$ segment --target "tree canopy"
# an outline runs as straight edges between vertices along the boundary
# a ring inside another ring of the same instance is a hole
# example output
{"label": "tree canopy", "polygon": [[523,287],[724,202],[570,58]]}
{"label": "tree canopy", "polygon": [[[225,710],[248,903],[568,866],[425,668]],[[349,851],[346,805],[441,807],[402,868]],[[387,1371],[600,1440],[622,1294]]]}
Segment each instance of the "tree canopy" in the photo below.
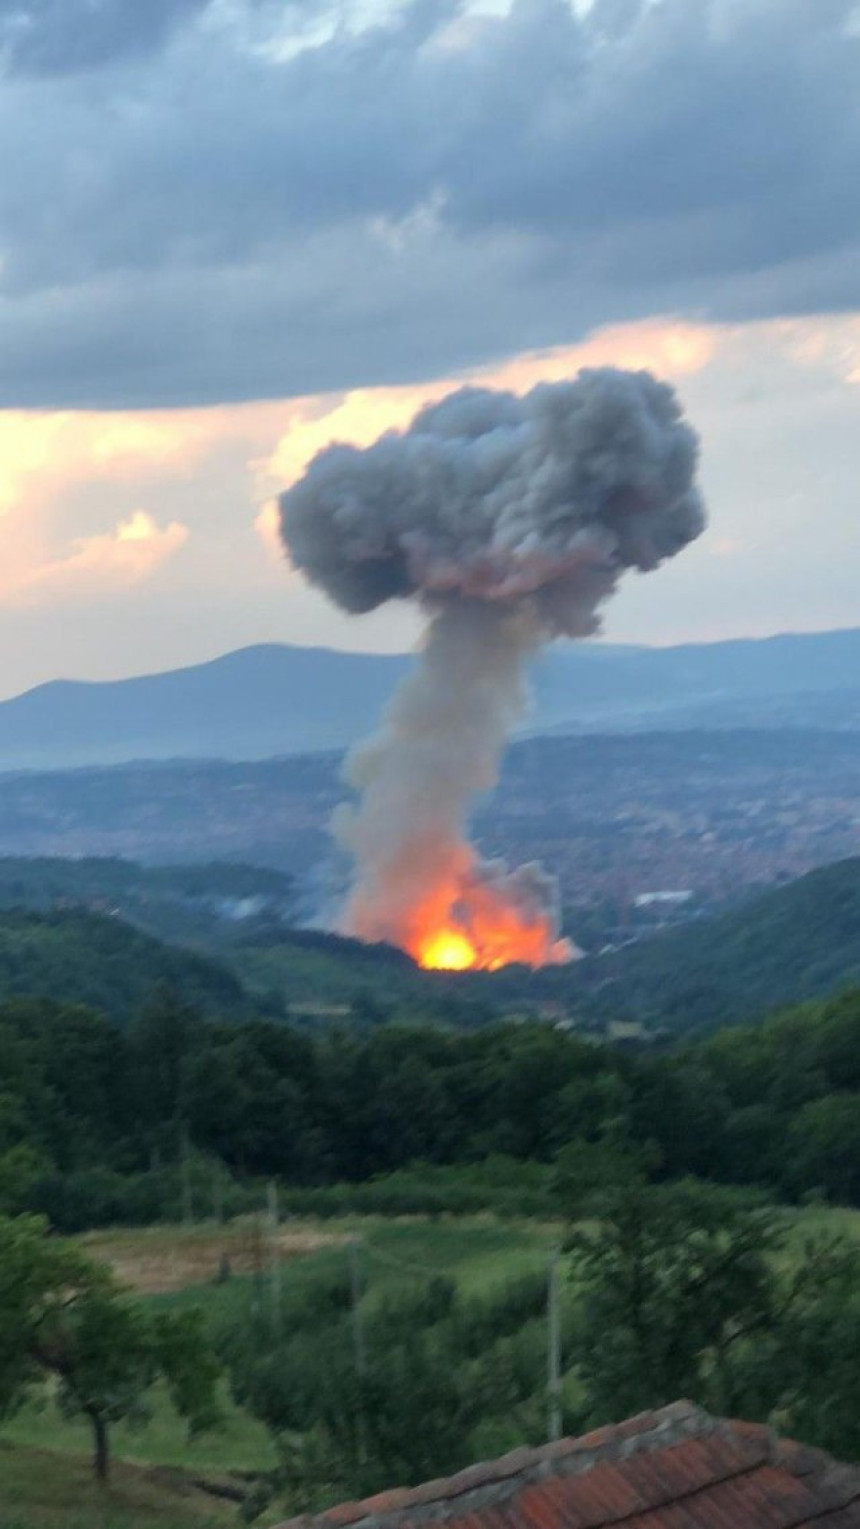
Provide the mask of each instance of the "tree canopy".
{"label": "tree canopy", "polygon": [[210,1426],[216,1421],[215,1384],[219,1372],[196,1310],[152,1314],[122,1290],[105,1267],[49,1236],[45,1222],[37,1217],[0,1218],[0,1414],[9,1413],[48,1376],[56,1383],[59,1404],[66,1413],[84,1415],[92,1431],[94,1472],[104,1482],[109,1474],[109,1427],[121,1419],[139,1420],[145,1416],[147,1395],[158,1378],[165,1379],[177,1409],[193,1430]]}

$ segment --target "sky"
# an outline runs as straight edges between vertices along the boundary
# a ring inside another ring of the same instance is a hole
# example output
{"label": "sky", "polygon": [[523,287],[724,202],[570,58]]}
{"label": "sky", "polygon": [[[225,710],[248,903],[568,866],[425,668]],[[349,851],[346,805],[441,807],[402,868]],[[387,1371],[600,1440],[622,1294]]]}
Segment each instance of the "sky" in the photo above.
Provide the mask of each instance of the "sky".
{"label": "sky", "polygon": [[332,438],[367,443],[464,380],[519,389],[599,363],[648,367],[674,382],[702,439],[702,477],[712,516],[709,533],[655,578],[629,580],[606,613],[607,639],[658,644],[860,624],[860,89],[860,6],[850,0],[341,0],[0,0],[0,696],[58,676],[103,678],[180,666],[253,642],[283,641],[391,651],[413,644],[420,628],[406,608],[349,620],[305,588],[285,562],[275,537],[274,498]]}

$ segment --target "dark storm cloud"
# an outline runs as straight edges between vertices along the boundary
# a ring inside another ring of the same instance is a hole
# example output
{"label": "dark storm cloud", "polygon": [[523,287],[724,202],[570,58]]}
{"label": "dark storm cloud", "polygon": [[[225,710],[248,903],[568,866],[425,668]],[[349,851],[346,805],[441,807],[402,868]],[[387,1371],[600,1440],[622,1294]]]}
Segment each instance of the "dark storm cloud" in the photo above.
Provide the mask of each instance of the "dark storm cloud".
{"label": "dark storm cloud", "polygon": [[[94,72],[7,78],[0,86],[0,141],[9,146],[0,184],[0,343],[4,356],[0,402],[192,402],[410,379],[520,348],[572,340],[596,324],[669,310],[738,318],[860,305],[860,203],[855,187],[860,142],[857,6],[841,0],[600,0],[583,19],[562,0],[517,0],[506,17],[469,17],[451,0],[419,0],[358,29],[334,16],[328,34],[297,50],[275,46],[277,24],[301,27],[307,6],[227,3],[30,0],[33,17],[102,16],[102,67]],[[72,60],[71,19],[43,28],[42,47]],[[16,10],[0,1],[0,38]]]}

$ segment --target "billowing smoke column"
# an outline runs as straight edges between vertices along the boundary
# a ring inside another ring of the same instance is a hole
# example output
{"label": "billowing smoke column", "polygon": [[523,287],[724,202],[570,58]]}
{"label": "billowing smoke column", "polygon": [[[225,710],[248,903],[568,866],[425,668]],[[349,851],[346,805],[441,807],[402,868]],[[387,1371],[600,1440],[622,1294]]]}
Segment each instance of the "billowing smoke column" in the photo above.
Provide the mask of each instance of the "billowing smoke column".
{"label": "billowing smoke column", "polygon": [[394,697],[379,735],[351,755],[347,777],[359,792],[358,806],[340,810],[334,832],[355,858],[356,875],[341,927],[364,940],[396,943],[426,966],[495,968],[515,960],[535,966],[569,959],[574,949],[559,939],[556,882],[533,864],[509,873],[502,861],[480,861],[466,838],[466,813],[474,795],[494,785],[502,747],[525,708],[524,666],[538,646],[559,634],[582,638],[598,629],[600,608],[627,567],[649,572],[693,540],[705,526],[704,508],[694,482],[699,446],[672,389],[646,372],[584,371],[570,382],[539,386],[525,396],[466,388],[421,411],[406,431],[386,434],[366,450],[336,444],[318,453],[300,481],[280,498],[282,535],[293,564],[348,612],[365,613],[391,599],[416,598],[429,614],[421,661]]}

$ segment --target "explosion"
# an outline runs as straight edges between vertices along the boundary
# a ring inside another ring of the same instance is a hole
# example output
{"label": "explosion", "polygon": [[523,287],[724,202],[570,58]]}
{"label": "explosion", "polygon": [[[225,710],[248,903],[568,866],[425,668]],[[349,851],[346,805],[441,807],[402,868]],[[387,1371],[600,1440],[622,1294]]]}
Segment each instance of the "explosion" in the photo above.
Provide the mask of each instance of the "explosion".
{"label": "explosion", "polygon": [[412,952],[418,964],[426,969],[458,971],[474,968],[478,961],[478,953],[468,936],[456,928],[444,927],[436,930],[431,929],[419,941],[416,949]]}
{"label": "explosion", "polygon": [[387,433],[366,450],[335,444],[318,453],[299,482],[280,497],[281,533],[292,563],[349,613],[368,612],[390,599],[416,598],[429,615],[419,663],[394,696],[377,735],[350,755],[345,772],[359,799],[335,814],[334,834],[355,860],[355,878],[339,927],[359,939],[395,943],[427,968],[494,970],[515,961],[534,967],[569,960],[578,953],[560,934],[558,884],[534,863],[510,871],[501,860],[482,860],[466,838],[468,805],[494,785],[505,743],[526,709],[525,667],[540,645],[558,636],[587,637],[599,628],[599,610],[627,568],[652,571],[701,533],[706,516],[694,481],[699,447],[672,388],[648,374],[604,369],[582,372],[570,382],[539,386],[522,398],[503,391],[462,389],[420,412],[406,431]]}

